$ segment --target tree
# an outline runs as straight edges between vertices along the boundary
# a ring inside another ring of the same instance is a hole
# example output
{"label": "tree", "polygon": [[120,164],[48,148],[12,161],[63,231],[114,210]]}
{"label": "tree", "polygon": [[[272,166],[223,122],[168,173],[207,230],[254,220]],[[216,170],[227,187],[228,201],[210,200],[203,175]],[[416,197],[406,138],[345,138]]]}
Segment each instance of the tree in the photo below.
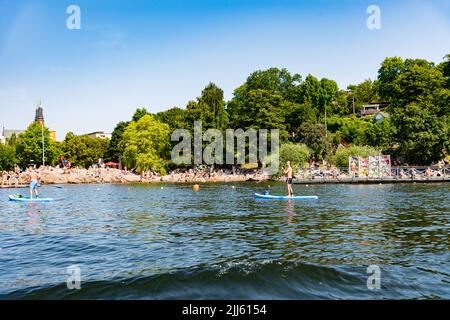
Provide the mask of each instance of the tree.
{"label": "tree", "polygon": [[15,146],[17,142],[17,136],[14,132],[14,135],[13,133],[9,139],[8,138],[7,144],[10,146]]}
{"label": "tree", "polygon": [[168,124],[172,132],[173,131],[177,129],[188,129],[189,125],[187,119],[187,113],[186,109],[176,108],[178,107],[174,107],[172,108],[162,112],[158,112],[155,116],[155,120],[156,119],[161,122]]}
{"label": "tree", "polygon": [[449,90],[450,88],[450,54],[448,54],[444,57],[445,61],[440,65],[441,71],[443,74],[447,79],[446,83],[448,84],[446,86]]}
{"label": "tree", "polygon": [[123,150],[124,149],[120,148],[120,143],[122,139],[124,131],[129,124],[129,122],[120,121],[116,126],[113,132],[112,133],[111,141],[110,141],[108,149],[105,154],[105,158],[112,161],[119,162],[121,157],[123,154]]}
{"label": "tree", "polygon": [[301,82],[301,76],[298,74],[291,75],[287,69],[270,68],[262,71],[261,70],[253,72],[247,79],[245,84],[247,91],[255,90],[259,89],[266,90],[274,94],[280,95],[286,100],[294,102],[298,94],[296,88]]}
{"label": "tree", "polygon": [[288,132],[286,131],[285,118],[287,102],[283,98],[281,95],[275,94],[267,90],[260,89],[256,89],[237,95],[229,104],[231,117],[234,128],[241,128],[245,130],[252,128],[257,130],[260,129],[280,129],[280,139],[287,140],[289,136]]}
{"label": "tree", "polygon": [[136,122],[140,120],[143,116],[150,114],[147,110],[146,108],[137,108],[135,112],[132,117],[132,121],[136,121]]}
{"label": "tree", "polygon": [[287,162],[285,161],[290,161],[293,168],[295,170],[302,166],[309,161],[312,155],[312,150],[308,146],[304,144],[285,143],[280,146],[280,163],[282,166]]}
{"label": "tree", "polygon": [[0,171],[6,170],[8,171],[13,169],[16,162],[17,164],[15,147],[13,146],[8,145],[4,145],[0,143]]}
{"label": "tree", "polygon": [[378,81],[373,81],[370,79],[368,79],[357,85],[349,85],[348,88],[352,92],[348,96],[348,102],[347,100],[348,105],[353,107],[353,99],[355,104],[355,112],[360,112],[362,105],[377,102],[379,102],[378,90],[379,84],[378,86]]}
{"label": "tree", "polygon": [[379,94],[381,98],[388,102],[392,101],[394,98],[398,89],[397,79],[403,71],[405,66],[404,62],[401,58],[397,57],[391,57],[385,59],[382,64],[378,72],[379,90]]}
{"label": "tree", "polygon": [[400,144],[400,154],[404,156],[405,160],[410,163],[421,164],[428,164],[442,159],[449,150],[450,138],[450,119],[449,115],[445,116],[438,116],[429,110],[434,106],[429,104],[432,102],[423,101],[418,103],[411,103],[401,108],[397,108],[393,116],[394,123],[398,129],[397,137]]}
{"label": "tree", "polygon": [[61,148],[64,155],[67,160],[71,162],[73,166],[78,166],[82,167],[87,168],[97,163],[100,158],[104,158],[106,152],[108,148],[109,141],[108,139],[92,138],[86,135],[79,136],[75,135],[70,131],[66,136],[66,137],[62,144]]}
{"label": "tree", "polygon": [[370,120],[369,121],[359,118],[354,115],[347,117],[333,116],[327,119],[328,130],[329,130],[333,133],[338,133],[341,138],[347,143],[357,142],[358,140],[363,138],[364,132],[367,126],[371,125]]}
{"label": "tree", "polygon": [[450,90],[445,88],[447,80],[443,73],[443,67],[437,67],[431,62],[421,59],[408,59],[404,61],[398,58],[387,58],[380,69],[379,74],[380,90],[391,102],[389,109],[392,115],[392,122],[396,129],[396,139],[399,144],[399,154],[404,157],[407,162],[414,163],[428,164],[441,159],[448,150],[449,139],[448,120],[450,106]]}
{"label": "tree", "polygon": [[327,138],[324,125],[307,121],[300,126],[299,133],[300,137],[300,141],[306,145],[310,148],[312,152],[312,156],[317,159],[325,159],[328,155],[331,150],[331,144],[329,139]]}
{"label": "tree", "polygon": [[305,122],[317,122],[317,113],[316,111],[309,102],[301,104],[294,104],[289,108],[290,112],[286,117],[286,123],[288,132],[298,135],[300,126]]}
{"label": "tree", "polygon": [[134,168],[139,172],[153,168],[156,171],[165,174],[165,168],[166,164],[164,160],[168,155],[169,150],[170,126],[157,120],[153,115],[145,115],[140,120],[131,122],[127,127],[124,132],[120,147],[124,149],[123,159],[123,163],[130,168]]}
{"label": "tree", "polygon": [[[300,86],[300,103],[308,102],[316,109],[319,111],[322,103],[324,99],[323,100],[322,95],[323,89],[321,83],[317,78],[310,74],[305,78],[305,80]],[[320,115],[320,113],[317,114]]]}
{"label": "tree", "polygon": [[58,144],[50,139],[50,131],[44,125],[44,127],[38,122],[34,122],[29,125],[26,131],[20,135],[16,145],[16,150],[17,158],[21,166],[25,167],[33,162],[36,164],[42,164],[42,132],[43,132],[45,151],[44,159],[46,165],[55,165],[57,162],[59,153]]}
{"label": "tree", "polygon": [[225,103],[223,97],[223,90],[219,88],[213,83],[209,83],[203,90],[201,95],[198,99],[198,105],[206,114],[206,123],[204,124],[205,128],[213,128],[221,130],[225,129],[228,122],[228,116],[225,109]]}
{"label": "tree", "polygon": [[381,121],[371,123],[365,127],[363,133],[363,137],[359,141],[364,144],[378,148],[384,151],[388,151],[393,150],[395,142],[397,132],[396,128],[392,122],[392,118],[386,118]]}

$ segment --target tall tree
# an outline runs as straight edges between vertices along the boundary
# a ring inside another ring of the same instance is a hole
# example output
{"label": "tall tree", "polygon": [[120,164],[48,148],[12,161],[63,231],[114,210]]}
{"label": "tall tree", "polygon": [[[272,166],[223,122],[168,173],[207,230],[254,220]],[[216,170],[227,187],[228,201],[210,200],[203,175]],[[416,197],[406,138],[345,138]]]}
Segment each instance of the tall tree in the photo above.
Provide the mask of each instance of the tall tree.
{"label": "tall tree", "polygon": [[105,154],[105,158],[112,161],[119,162],[121,157],[123,154],[123,150],[120,146],[120,143],[122,139],[123,135],[124,132],[129,123],[130,122],[126,122],[120,121],[116,126],[113,132],[112,133],[111,140],[107,151]]}
{"label": "tall tree", "polygon": [[55,165],[59,156],[58,144],[50,139],[50,132],[47,127],[43,127],[39,122],[34,122],[29,125],[26,131],[20,135],[16,145],[16,153],[20,165],[24,167],[33,162],[38,165],[42,164],[42,155],[43,151],[42,144],[42,135],[44,138],[44,148],[45,152],[44,157],[46,165]]}
{"label": "tall tree", "polygon": [[109,141],[108,139],[92,138],[86,135],[79,136],[75,135],[70,131],[66,136],[66,137],[61,146],[61,148],[66,159],[71,162],[73,166],[78,166],[82,167],[87,168],[97,163],[100,158],[103,159],[108,148]]}
{"label": "tall tree", "polygon": [[134,168],[139,172],[153,168],[154,170],[164,174],[166,164],[165,160],[168,156],[169,150],[170,130],[170,126],[157,120],[153,115],[145,115],[140,120],[131,122],[127,127],[124,133],[120,147],[124,149],[123,163],[130,168]]}
{"label": "tall tree", "polygon": [[302,124],[299,129],[300,137],[300,142],[308,146],[312,151],[313,157],[319,160],[327,158],[328,155],[331,150],[331,143],[326,135],[325,128],[323,124],[314,123],[309,121]]}
{"label": "tall tree", "polygon": [[392,122],[397,130],[396,139],[399,145],[400,154],[409,162],[427,164],[439,160],[448,152],[449,139],[449,112],[450,90],[445,88],[447,79],[442,72],[441,68],[437,67],[431,62],[420,59],[408,59],[404,61],[398,58],[387,58],[383,63],[379,73],[380,90],[391,103],[389,108],[392,115]]}
{"label": "tall tree", "polygon": [[213,83],[209,83],[203,90],[201,95],[198,99],[198,106],[205,112],[206,116],[207,123],[203,124],[208,127],[219,129],[225,129],[228,122],[228,116],[225,110],[225,103],[224,99],[223,90],[218,87]]}
{"label": "tall tree", "polygon": [[137,108],[135,112],[132,117],[132,121],[138,121],[144,116],[150,114],[147,110],[146,108]]}

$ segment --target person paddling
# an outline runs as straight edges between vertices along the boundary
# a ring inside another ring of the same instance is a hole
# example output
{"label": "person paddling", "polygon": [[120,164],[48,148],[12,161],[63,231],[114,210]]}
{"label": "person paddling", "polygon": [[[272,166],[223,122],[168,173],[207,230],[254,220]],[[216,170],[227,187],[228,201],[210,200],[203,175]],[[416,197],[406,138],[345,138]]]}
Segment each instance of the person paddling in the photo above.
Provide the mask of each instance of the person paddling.
{"label": "person paddling", "polygon": [[292,174],[292,168],[289,160],[288,162],[287,160],[286,165],[287,166],[286,168],[284,172],[284,173],[286,177],[286,183],[288,196],[290,197],[294,196],[292,186],[292,179],[293,181]]}
{"label": "person paddling", "polygon": [[30,183],[29,187],[30,199],[34,198],[33,197],[33,189],[37,198],[39,195],[37,190],[39,177],[37,173],[34,171],[32,166],[30,166],[29,169],[29,175]]}

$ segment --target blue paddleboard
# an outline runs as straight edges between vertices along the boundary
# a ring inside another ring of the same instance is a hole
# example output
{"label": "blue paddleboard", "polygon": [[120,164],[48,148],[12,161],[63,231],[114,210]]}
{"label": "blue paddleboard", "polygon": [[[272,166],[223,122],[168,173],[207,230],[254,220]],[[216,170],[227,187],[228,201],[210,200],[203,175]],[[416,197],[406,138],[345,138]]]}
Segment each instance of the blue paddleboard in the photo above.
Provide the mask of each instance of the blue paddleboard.
{"label": "blue paddleboard", "polygon": [[28,197],[18,197],[13,195],[9,195],[9,199],[10,201],[21,202],[31,202],[29,201],[36,202],[49,202],[55,200],[52,198],[32,198],[32,199]]}
{"label": "blue paddleboard", "polygon": [[287,196],[283,196],[267,195],[255,193],[255,197],[259,199],[279,200],[317,200],[318,198],[318,196],[295,196],[291,197]]}

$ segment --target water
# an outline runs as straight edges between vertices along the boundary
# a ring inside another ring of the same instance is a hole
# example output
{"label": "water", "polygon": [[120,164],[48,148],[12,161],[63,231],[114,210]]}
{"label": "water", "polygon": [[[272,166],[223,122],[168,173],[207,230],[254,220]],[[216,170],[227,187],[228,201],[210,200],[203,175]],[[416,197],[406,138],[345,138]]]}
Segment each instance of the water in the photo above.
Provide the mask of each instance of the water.
{"label": "water", "polygon": [[[70,185],[59,188],[47,186],[40,189],[43,195],[56,198],[56,202],[27,204],[8,202],[6,195],[26,190],[0,190],[0,298],[55,299],[321,299],[450,298],[450,243],[449,184],[387,185],[334,185],[294,186],[297,194],[318,195],[320,200],[286,202],[280,201],[254,200],[253,192],[266,190],[267,184],[235,183],[202,185],[199,192],[195,192],[187,185],[158,184],[142,186],[108,185]],[[78,264],[81,271],[81,290],[68,290],[66,282],[68,277],[67,267]],[[368,265],[379,265],[381,290],[367,289]],[[283,193],[283,184],[269,183],[272,194]]]}

